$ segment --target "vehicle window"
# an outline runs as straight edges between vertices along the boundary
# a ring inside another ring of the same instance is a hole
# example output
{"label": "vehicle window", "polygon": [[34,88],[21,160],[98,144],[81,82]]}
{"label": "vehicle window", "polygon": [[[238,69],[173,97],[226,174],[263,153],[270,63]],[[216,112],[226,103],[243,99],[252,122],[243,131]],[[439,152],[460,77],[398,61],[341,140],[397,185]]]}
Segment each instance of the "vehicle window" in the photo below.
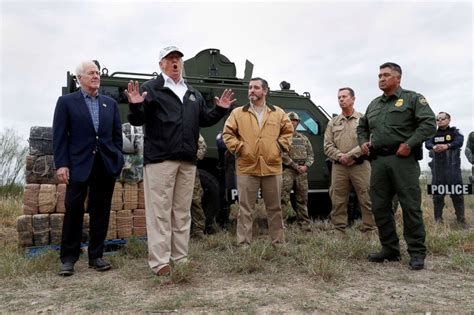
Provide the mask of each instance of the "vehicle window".
{"label": "vehicle window", "polygon": [[125,88],[112,86],[101,86],[99,92],[100,94],[108,96],[112,98],[120,104],[121,103],[128,103],[128,101],[124,93]]}
{"label": "vehicle window", "polygon": [[298,133],[299,132],[307,132],[314,135],[318,135],[319,133],[320,127],[319,129],[319,124],[316,119],[312,117],[310,113],[304,110],[294,110],[286,109],[286,113],[293,111],[297,113],[300,118],[300,123],[297,128]]}

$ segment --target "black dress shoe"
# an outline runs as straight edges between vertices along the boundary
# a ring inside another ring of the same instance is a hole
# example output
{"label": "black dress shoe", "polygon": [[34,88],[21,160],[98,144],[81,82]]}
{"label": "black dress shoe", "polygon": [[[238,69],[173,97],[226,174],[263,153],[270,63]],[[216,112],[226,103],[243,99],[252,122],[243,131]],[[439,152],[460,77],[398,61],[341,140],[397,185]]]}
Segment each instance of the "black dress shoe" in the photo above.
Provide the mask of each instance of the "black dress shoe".
{"label": "black dress shoe", "polygon": [[424,258],[420,257],[412,257],[409,263],[409,266],[411,270],[420,270],[424,268]]}
{"label": "black dress shoe", "polygon": [[102,258],[97,258],[93,259],[90,259],[89,262],[89,268],[93,268],[98,271],[106,271],[110,269],[111,267],[111,265],[103,260]]}
{"label": "black dress shoe", "polygon": [[368,255],[368,261],[371,262],[382,263],[386,261],[390,261],[388,262],[395,261],[400,261],[401,259],[400,255],[398,254],[387,254],[382,251],[383,252],[372,253]]}
{"label": "black dress shoe", "polygon": [[72,262],[65,262],[61,264],[60,270],[58,274],[58,275],[63,276],[70,276],[74,274],[74,263]]}

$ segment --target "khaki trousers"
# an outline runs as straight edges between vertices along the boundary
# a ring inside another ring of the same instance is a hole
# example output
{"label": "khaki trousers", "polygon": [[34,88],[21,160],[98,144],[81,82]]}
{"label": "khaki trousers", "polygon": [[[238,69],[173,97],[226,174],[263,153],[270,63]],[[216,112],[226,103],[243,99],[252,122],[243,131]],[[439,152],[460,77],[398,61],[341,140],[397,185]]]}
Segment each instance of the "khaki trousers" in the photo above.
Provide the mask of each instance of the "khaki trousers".
{"label": "khaki trousers", "polygon": [[369,194],[370,177],[371,173],[371,167],[369,161],[365,161],[361,164],[347,167],[340,164],[333,163],[332,169],[330,193],[331,197],[332,205],[331,220],[336,229],[343,230],[347,227],[347,207],[349,198],[349,194],[351,190],[351,182],[354,187],[361,210],[363,226],[362,230],[372,230],[376,228],[374,219],[371,208],[371,202]]}
{"label": "khaki trousers", "polygon": [[179,161],[164,161],[164,162],[144,165],[144,191],[146,215],[148,254],[148,262],[150,267],[155,273],[165,265],[170,263],[170,260],[176,262],[181,261],[183,262],[187,260],[191,220],[190,209],[196,170],[196,166],[192,163]]}
{"label": "khaki trousers", "polygon": [[252,239],[253,214],[255,210],[255,206],[257,199],[258,190],[261,188],[267,215],[269,233],[273,244],[284,243],[283,223],[282,218],[281,199],[282,175],[259,176],[237,175],[237,185],[239,197],[239,211],[237,221],[237,245],[250,244]]}

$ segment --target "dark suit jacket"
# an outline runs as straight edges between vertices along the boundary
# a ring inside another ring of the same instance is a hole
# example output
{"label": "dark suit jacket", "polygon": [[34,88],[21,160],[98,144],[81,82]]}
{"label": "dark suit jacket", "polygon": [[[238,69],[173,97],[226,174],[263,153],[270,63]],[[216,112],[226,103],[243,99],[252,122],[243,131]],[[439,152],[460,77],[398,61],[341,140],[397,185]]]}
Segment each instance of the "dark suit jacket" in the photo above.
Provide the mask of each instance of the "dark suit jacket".
{"label": "dark suit jacket", "polygon": [[99,95],[99,125],[97,134],[94,128],[91,115],[83,96],[80,90],[79,91],[59,97],[55,110],[53,124],[53,140],[54,160],[56,168],[64,167],[68,167],[70,171],[70,181],[74,181],[83,182],[87,180],[91,172],[96,154],[100,154],[106,169],[109,174],[113,176],[119,175],[123,166],[122,143],[122,133],[120,117],[117,103],[111,98],[103,95]]}

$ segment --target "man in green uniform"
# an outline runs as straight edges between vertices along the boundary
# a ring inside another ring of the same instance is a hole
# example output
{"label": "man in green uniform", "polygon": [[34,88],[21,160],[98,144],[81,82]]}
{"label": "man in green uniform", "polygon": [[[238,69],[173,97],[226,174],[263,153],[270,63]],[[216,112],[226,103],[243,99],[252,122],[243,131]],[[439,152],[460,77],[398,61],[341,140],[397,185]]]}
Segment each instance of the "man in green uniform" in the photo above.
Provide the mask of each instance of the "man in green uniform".
{"label": "man in green uniform", "polygon": [[404,235],[411,259],[409,265],[412,270],[419,270],[424,268],[424,260],[426,256],[425,232],[421,208],[421,192],[419,184],[420,169],[418,162],[420,158],[423,141],[433,137],[436,131],[436,121],[435,116],[422,94],[400,88],[402,70],[398,64],[387,62],[380,66],[379,81],[379,88],[383,91],[383,95],[379,96],[370,103],[364,116],[360,120],[357,130],[359,143],[363,154],[370,154],[374,160],[371,162],[372,170],[370,188],[373,214],[378,228],[382,248],[381,252],[369,254],[368,260],[372,262],[400,261],[400,249],[392,205],[393,196],[397,194],[403,211]]}
{"label": "man in green uniform", "polygon": [[[296,131],[300,120],[298,114],[294,112],[289,112],[288,116],[292,123],[294,130],[292,141],[288,153],[283,153],[283,175],[282,198],[281,202],[284,218],[288,219],[289,214],[296,212],[296,220],[298,225],[306,231],[310,231],[310,220],[307,207],[308,199],[308,180],[307,171],[314,161],[314,155],[311,144],[306,136]],[[293,186],[296,200],[295,209],[291,207],[290,194]]]}
{"label": "man in green uniform", "polygon": [[[191,237],[198,238],[204,237],[205,225],[206,218],[204,211],[202,207],[202,197],[203,191],[199,176],[199,173],[196,169],[196,174],[193,192],[191,207],[190,211],[191,213]],[[201,134],[199,135],[198,144],[197,159],[201,161],[204,157],[207,149],[207,145],[204,139]]]}

